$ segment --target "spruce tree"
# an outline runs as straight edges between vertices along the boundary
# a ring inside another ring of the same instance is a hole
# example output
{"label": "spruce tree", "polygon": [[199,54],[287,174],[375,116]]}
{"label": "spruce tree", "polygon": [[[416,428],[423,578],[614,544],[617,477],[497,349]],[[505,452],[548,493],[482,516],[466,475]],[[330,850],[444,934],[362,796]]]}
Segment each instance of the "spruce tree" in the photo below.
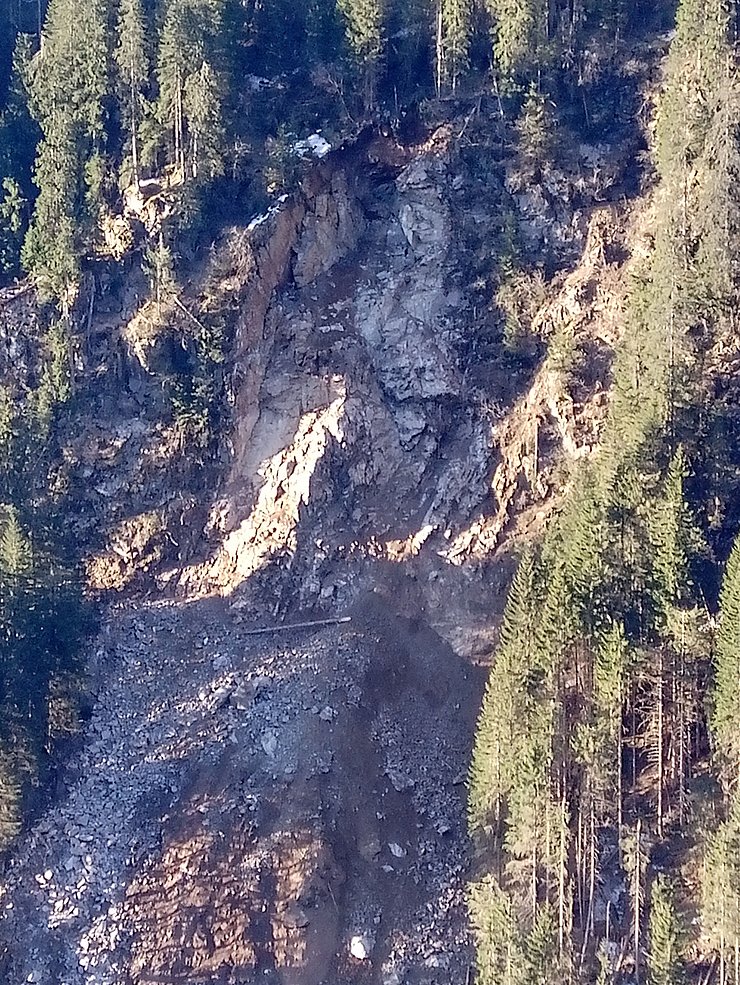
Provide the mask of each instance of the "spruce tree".
{"label": "spruce tree", "polygon": [[186,79],[184,93],[184,107],[190,134],[190,170],[193,178],[210,179],[222,173],[223,169],[223,152],[224,134],[222,114],[223,100],[218,78],[208,63],[204,61],[199,69]]}
{"label": "spruce tree", "polygon": [[372,110],[375,105],[378,68],[383,53],[385,10],[385,0],[337,0],[338,8],[344,18],[347,38],[350,48],[358,63],[363,77],[364,102],[367,109]]}
{"label": "spruce tree", "polygon": [[168,0],[159,45],[157,74],[159,85],[159,116],[170,135],[169,159],[183,179],[212,176],[221,170],[221,148],[224,107],[222,85],[219,77],[220,47],[224,25],[224,0]]}
{"label": "spruce tree", "polygon": [[476,940],[476,960],[479,985],[526,985],[526,968],[522,945],[511,900],[493,877],[489,876],[471,885],[468,903]]}
{"label": "spruce tree", "polygon": [[510,589],[503,620],[499,644],[482,704],[472,758],[469,801],[470,818],[473,829],[483,830],[500,822],[504,803],[518,776],[523,757],[523,749],[530,740],[527,730],[528,687],[535,686],[537,655],[537,636],[534,605],[535,577],[534,558],[528,554],[522,558]]}
{"label": "spruce tree", "polygon": [[12,758],[6,751],[1,751],[0,756],[0,851],[6,851],[21,831],[22,793],[16,766]]}
{"label": "spruce tree", "polygon": [[436,53],[437,67],[436,74],[438,95],[441,91],[443,82],[448,82],[454,94],[460,78],[467,66],[473,26],[473,9],[472,0],[438,0]]}
{"label": "spruce tree", "polygon": [[34,175],[34,180],[39,190],[32,221],[22,248],[22,259],[25,269],[32,273],[45,293],[60,299],[63,305],[69,305],[73,298],[79,276],[79,252],[77,231],[79,163],[71,119],[66,111],[60,110],[47,123],[48,133],[39,146]]}
{"label": "spruce tree", "polygon": [[703,929],[719,961],[719,985],[727,985],[736,981],[740,966],[738,959],[740,955],[740,798],[734,794],[727,818],[709,838],[706,845],[702,883],[702,907],[701,916]]}
{"label": "spruce tree", "polygon": [[33,570],[33,552],[30,541],[20,522],[17,509],[12,506],[6,506],[4,510],[4,516],[0,522],[0,573],[7,581],[14,582],[22,578],[28,578]]}
{"label": "spruce tree", "polygon": [[33,41],[28,35],[19,34],[15,46],[7,99],[3,107],[0,101],[0,272],[16,273],[20,263],[20,253],[30,214],[29,202],[32,196],[31,172],[39,133],[29,113],[27,83],[33,51]]}
{"label": "spruce tree", "polygon": [[670,464],[661,490],[651,511],[650,521],[656,596],[659,606],[667,618],[673,606],[678,605],[689,586],[690,525],[684,500],[683,485],[688,470],[683,448],[679,447]]}
{"label": "spruce tree", "polygon": [[82,17],[75,0],[51,0],[44,30],[45,41],[32,73],[30,106],[44,133],[37,155],[34,178],[39,194],[33,219],[23,250],[23,264],[42,286],[68,306],[75,294],[80,260],[96,240],[102,202],[102,183],[101,154],[106,141],[106,105],[109,82],[109,0],[89,0]]}
{"label": "spruce tree", "polygon": [[675,903],[673,886],[665,876],[661,874],[655,878],[651,889],[649,923],[649,937],[647,961],[649,985],[681,985],[685,980],[683,959],[684,947],[684,931]]}
{"label": "spruce tree", "polygon": [[142,0],[121,0],[119,9],[117,25],[117,41],[114,53],[117,71],[118,88],[122,109],[121,114],[127,134],[131,156],[131,171],[134,182],[138,184],[140,177],[140,128],[144,104],[144,95],[149,79],[149,63],[146,26]]}
{"label": "spruce tree", "polygon": [[710,723],[717,766],[726,788],[737,789],[740,778],[740,665],[740,535],[735,541],[727,563],[720,595],[720,623],[717,635],[714,657],[714,678]]}
{"label": "spruce tree", "polygon": [[537,67],[548,39],[548,5],[542,0],[484,0],[485,7],[491,18],[494,43],[493,47],[495,64],[504,77],[508,77],[528,72]]}

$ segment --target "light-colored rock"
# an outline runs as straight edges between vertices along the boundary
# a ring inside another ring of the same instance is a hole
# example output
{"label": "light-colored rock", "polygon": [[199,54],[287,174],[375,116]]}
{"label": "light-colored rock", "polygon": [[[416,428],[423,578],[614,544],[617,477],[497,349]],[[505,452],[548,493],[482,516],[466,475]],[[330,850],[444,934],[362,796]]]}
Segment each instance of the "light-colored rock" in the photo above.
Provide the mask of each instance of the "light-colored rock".
{"label": "light-colored rock", "polygon": [[268,757],[274,758],[278,744],[277,736],[272,732],[266,732],[261,738],[260,742],[263,750]]}

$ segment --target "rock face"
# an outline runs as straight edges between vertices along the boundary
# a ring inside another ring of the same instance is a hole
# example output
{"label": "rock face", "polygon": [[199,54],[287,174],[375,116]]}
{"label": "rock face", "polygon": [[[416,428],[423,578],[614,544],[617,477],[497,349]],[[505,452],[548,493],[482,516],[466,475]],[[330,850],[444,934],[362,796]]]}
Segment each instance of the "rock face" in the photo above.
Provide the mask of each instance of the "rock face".
{"label": "rock face", "polygon": [[[462,296],[450,279],[457,263],[451,208],[444,194],[449,181],[447,163],[433,154],[413,162],[379,190],[358,189],[352,198],[346,179],[331,178],[321,190],[310,211],[298,218],[290,208],[278,221],[264,251],[257,250],[257,302],[250,302],[238,325],[234,375],[235,409],[233,458],[224,493],[211,512],[211,532],[221,542],[210,562],[187,569],[179,580],[190,591],[195,584],[232,592],[274,558],[301,551],[296,532],[310,515],[345,496],[373,496],[380,486],[388,488],[388,502],[408,503],[407,493],[433,464],[442,440],[468,440],[474,430],[474,406],[460,397],[464,367],[460,356]],[[463,471],[478,478],[477,489],[468,488],[468,497],[480,502],[486,495],[483,463],[491,457],[484,441],[470,444],[480,461]],[[294,286],[267,297],[267,288],[279,285],[291,253]],[[436,496],[435,517],[441,523],[446,519],[440,498]],[[309,267],[314,272],[309,287],[301,287]],[[455,410],[439,414],[443,399]],[[303,589],[301,602],[310,602],[310,589]],[[364,518],[352,516],[360,534]],[[389,510],[386,523],[396,522]]]}
{"label": "rock face", "polygon": [[[477,284],[489,229],[500,227],[505,182],[485,169],[470,168],[441,140],[424,149],[361,162],[347,154],[322,160],[297,192],[246,227],[226,231],[206,272],[166,319],[235,311],[225,367],[229,425],[219,466],[193,476],[178,430],[151,415],[161,335],[149,335],[154,314],[122,304],[116,328],[94,321],[88,351],[105,328],[122,362],[106,418],[70,438],[65,450],[84,510],[108,541],[88,566],[98,584],[115,588],[145,577],[146,599],[136,592],[110,609],[88,656],[98,700],[79,752],[65,767],[66,799],[52,805],[21,840],[0,883],[0,932],[13,980],[55,985],[133,985],[267,982],[295,985],[466,981],[470,960],[464,909],[466,845],[463,783],[483,676],[474,663],[487,658],[509,575],[505,537],[535,528],[558,500],[557,464],[589,453],[598,435],[623,279],[615,213],[596,212],[587,235],[559,197],[557,181],[515,206],[545,234],[555,220],[537,201],[559,202],[558,235],[586,245],[581,265],[561,280],[538,316],[541,337],[563,332],[575,354],[597,346],[603,371],[575,385],[567,369],[550,360],[512,384]],[[339,614],[352,622],[259,636],[250,628]]]}

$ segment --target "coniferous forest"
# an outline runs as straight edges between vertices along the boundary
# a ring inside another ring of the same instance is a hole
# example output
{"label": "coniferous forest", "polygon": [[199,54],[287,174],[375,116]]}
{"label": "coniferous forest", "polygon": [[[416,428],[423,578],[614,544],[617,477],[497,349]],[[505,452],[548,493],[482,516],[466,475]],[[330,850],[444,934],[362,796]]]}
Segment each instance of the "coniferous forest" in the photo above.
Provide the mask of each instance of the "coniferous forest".
{"label": "coniferous forest", "polygon": [[[558,116],[596,140],[609,131],[609,66],[646,38],[663,38],[666,50],[644,164],[656,211],[652,247],[633,273],[601,445],[571,482],[564,502],[539,541],[526,546],[512,582],[478,724],[469,778],[469,825],[475,855],[469,897],[480,985],[740,983],[740,498],[737,412],[722,375],[723,355],[737,350],[740,255],[740,7],[728,0],[444,0],[8,0],[0,6],[0,276],[7,285],[30,278],[47,308],[42,370],[21,392],[0,386],[0,843],[9,844],[47,775],[58,740],[74,733],[80,716],[79,642],[91,623],[63,521],[66,491],[55,482],[55,422],[75,396],[73,316],[86,276],[137,251],[155,297],[168,292],[191,245],[227,219],[238,187],[255,213],[294,180],[296,134],[350,132],[369,122],[401,132],[423,105],[495,95],[504,128],[528,142],[537,161],[554,152]],[[154,185],[169,196],[169,205],[135,245],[120,206]],[[272,86],[273,99],[258,104],[254,93]]]}

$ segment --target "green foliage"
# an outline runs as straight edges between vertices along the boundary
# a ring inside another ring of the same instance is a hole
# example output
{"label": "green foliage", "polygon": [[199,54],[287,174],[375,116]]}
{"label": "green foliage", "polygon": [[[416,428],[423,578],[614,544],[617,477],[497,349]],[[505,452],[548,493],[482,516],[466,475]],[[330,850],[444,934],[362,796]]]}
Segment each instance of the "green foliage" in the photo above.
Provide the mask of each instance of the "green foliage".
{"label": "green foliage", "polygon": [[114,55],[117,78],[117,90],[131,157],[131,171],[134,181],[138,182],[140,177],[140,125],[147,106],[145,95],[149,79],[150,62],[146,20],[141,0],[121,0],[119,8]]}
{"label": "green foliage", "polygon": [[13,583],[22,578],[29,578],[33,572],[33,551],[28,536],[21,526],[16,508],[12,506],[6,506],[0,537],[0,574]]}
{"label": "green foliage", "polygon": [[673,887],[669,879],[660,873],[653,882],[651,893],[649,923],[648,966],[648,977],[649,985],[681,985],[685,980],[683,960],[685,934],[680,917],[676,909]]}
{"label": "green foliage", "polygon": [[524,985],[524,956],[511,900],[492,877],[488,877],[472,885],[469,895],[469,908],[477,944],[476,949],[479,985]]}
{"label": "green foliage", "polygon": [[530,555],[524,555],[512,584],[504,616],[496,659],[484,696],[471,766],[469,808],[471,828],[484,830],[492,824],[499,825],[503,815],[504,803],[518,778],[523,753],[522,744],[531,740],[524,725],[531,704],[529,691],[537,677],[537,640],[534,603],[535,581],[534,561]]}
{"label": "green foliage", "polygon": [[337,0],[338,7],[345,20],[347,39],[350,49],[360,65],[364,75],[364,100],[367,109],[373,109],[375,104],[377,75],[378,67],[383,51],[385,12],[385,0]]}
{"label": "green foliage", "polygon": [[224,111],[222,85],[218,73],[221,58],[220,43],[224,22],[224,0],[168,0],[159,45],[157,72],[159,91],[158,111],[161,124],[169,131],[169,160],[183,178],[211,177],[222,170],[221,145]]}
{"label": "green foliage", "polygon": [[531,83],[527,92],[516,127],[520,140],[521,151],[524,161],[538,171],[552,156],[555,140],[556,124],[546,95],[538,89],[535,83]]}
{"label": "green foliage", "polygon": [[[0,843],[4,848],[19,831],[26,783],[42,779],[50,740],[50,714],[55,708],[54,694],[58,691],[58,683],[76,671],[76,663],[83,612],[78,588],[70,573],[49,553],[41,538],[34,538],[17,505],[6,503],[0,509]],[[68,727],[77,727],[68,715]]]}
{"label": "green foliage", "polygon": [[[594,884],[615,879],[614,871],[603,873],[602,839],[621,843],[625,885],[631,899],[634,962],[647,965],[652,985],[683,982],[682,929],[669,885],[654,881],[647,942],[645,937],[645,888],[650,882],[649,838],[663,839],[669,823],[688,831],[688,783],[705,734],[701,694],[710,644],[706,606],[694,574],[708,554],[690,498],[690,465],[703,454],[696,435],[707,401],[703,362],[735,298],[738,197],[736,175],[737,96],[724,4],[681,5],[658,122],[656,161],[659,173],[655,250],[635,276],[600,451],[572,486],[557,522],[550,523],[536,561],[529,560],[514,582],[476,736],[470,786],[470,821],[499,893],[475,899],[479,949],[491,967],[501,968],[486,939],[486,898],[496,927],[508,913],[514,927],[499,933],[517,941],[520,975],[527,976],[527,941],[534,941],[540,981],[564,958],[563,936],[576,926],[583,942],[579,981],[592,980],[585,965],[602,955],[600,981],[609,981],[613,966],[593,924]],[[734,798],[740,776],[740,546],[734,545],[721,594],[722,617],[716,646],[714,696],[710,719],[717,766],[728,794]],[[736,913],[730,843],[734,813],[709,847],[705,922],[720,956],[736,945]],[[537,27],[533,7],[496,5],[500,72],[525,76],[537,59],[546,60],[549,43],[521,42]],[[532,166],[549,153],[537,134],[551,138],[538,89],[532,88],[522,118],[522,142],[530,141]]]}
{"label": "green foliage", "polygon": [[529,985],[561,985],[564,979],[564,970],[561,964],[559,952],[557,919],[552,906],[546,905],[539,909],[532,929],[525,939],[524,948],[525,982]]}
{"label": "green foliage", "polygon": [[716,641],[714,660],[714,681],[710,722],[718,769],[725,785],[737,789],[740,776],[740,690],[738,683],[740,679],[740,536],[735,541],[726,566],[720,597],[721,619]]}
{"label": "green foliage", "polygon": [[33,44],[30,37],[20,34],[16,43],[7,102],[5,106],[0,101],[0,272],[17,273],[20,261],[20,251],[27,227],[29,214],[28,201],[31,195],[30,175],[37,137],[36,129],[27,109],[27,77],[33,49]]}
{"label": "green foliage", "polygon": [[494,43],[493,49],[496,66],[504,76],[513,76],[537,65],[543,55],[547,39],[547,5],[541,0],[484,0],[485,7],[491,18]]}
{"label": "green foliage", "polygon": [[223,172],[223,148],[222,99],[219,82],[212,68],[204,61],[199,69],[186,78],[184,89],[184,110],[189,125],[191,145],[190,164],[193,178],[203,178],[210,180]]}
{"label": "green foliage", "polygon": [[79,273],[78,239],[76,221],[78,213],[77,156],[72,130],[72,121],[67,113],[60,111],[55,114],[54,123],[40,145],[35,167],[34,180],[39,190],[32,221],[22,249],[22,261],[26,270],[34,275],[43,293],[51,297],[57,297],[68,307],[74,299]]}
{"label": "green foliage", "polygon": [[10,271],[15,269],[18,263],[24,227],[24,219],[26,203],[19,184],[14,178],[3,178],[2,183],[3,196],[0,200],[0,271]]}
{"label": "green foliage", "polygon": [[149,280],[151,289],[157,301],[158,307],[161,311],[161,303],[175,291],[176,285],[174,270],[174,260],[171,248],[164,237],[162,230],[154,242],[149,244],[144,252],[142,266]]}
{"label": "green foliage", "polygon": [[20,832],[22,816],[22,791],[16,768],[12,758],[4,749],[0,754],[0,851],[5,851]]}
{"label": "green foliage", "polygon": [[702,882],[702,925],[712,947],[720,957],[720,980],[722,985],[730,979],[725,977],[729,955],[734,953],[740,945],[740,800],[736,794],[732,800],[727,818],[707,841]]}
{"label": "green foliage", "polygon": [[438,38],[438,89],[442,79],[448,82],[453,92],[455,92],[461,76],[468,65],[468,59],[473,30],[473,0],[440,0]]}
{"label": "green foliage", "polygon": [[221,406],[222,368],[225,358],[225,343],[223,322],[216,316],[199,323],[195,332],[188,332],[191,346],[190,363],[187,370],[175,376],[171,381],[170,394],[175,422],[180,430],[181,440],[194,449],[205,451],[210,448],[218,433]]}
{"label": "green foliage", "polygon": [[44,439],[48,438],[56,409],[69,400],[72,394],[72,344],[66,320],[52,323],[46,334],[45,340],[45,357],[40,382],[30,402],[38,432]]}

